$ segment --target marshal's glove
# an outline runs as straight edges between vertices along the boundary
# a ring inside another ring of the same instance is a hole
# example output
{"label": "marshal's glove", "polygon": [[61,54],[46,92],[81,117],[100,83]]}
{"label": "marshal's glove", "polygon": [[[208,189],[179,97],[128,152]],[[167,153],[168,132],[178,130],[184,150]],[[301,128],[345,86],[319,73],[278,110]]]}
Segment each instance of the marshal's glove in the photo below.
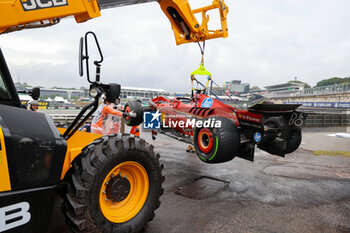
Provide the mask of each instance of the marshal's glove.
{"label": "marshal's glove", "polygon": [[138,115],[133,111],[129,112],[123,112],[123,116],[124,118],[129,117],[133,117],[134,118]]}
{"label": "marshal's glove", "polygon": [[134,118],[138,115],[133,111],[131,111],[130,113],[129,111],[129,116]]}

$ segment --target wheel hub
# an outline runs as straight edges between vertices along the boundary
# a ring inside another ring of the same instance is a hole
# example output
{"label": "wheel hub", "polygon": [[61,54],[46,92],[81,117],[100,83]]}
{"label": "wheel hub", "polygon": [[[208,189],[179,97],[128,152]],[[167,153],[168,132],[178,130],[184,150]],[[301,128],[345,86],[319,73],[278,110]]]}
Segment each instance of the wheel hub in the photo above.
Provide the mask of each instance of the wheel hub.
{"label": "wheel hub", "polygon": [[201,152],[205,153],[209,153],[212,150],[213,146],[214,140],[212,132],[208,129],[206,128],[204,128],[199,131],[197,139],[198,146]]}
{"label": "wheel hub", "polygon": [[118,176],[114,177],[113,177],[109,180],[107,185],[106,188],[106,194],[107,198],[113,200],[111,201],[119,202],[123,201],[129,194],[130,190],[130,183],[126,177],[123,177],[118,174]]}
{"label": "wheel hub", "polygon": [[204,147],[208,147],[209,143],[209,136],[206,134],[205,133],[202,137],[202,143]]}

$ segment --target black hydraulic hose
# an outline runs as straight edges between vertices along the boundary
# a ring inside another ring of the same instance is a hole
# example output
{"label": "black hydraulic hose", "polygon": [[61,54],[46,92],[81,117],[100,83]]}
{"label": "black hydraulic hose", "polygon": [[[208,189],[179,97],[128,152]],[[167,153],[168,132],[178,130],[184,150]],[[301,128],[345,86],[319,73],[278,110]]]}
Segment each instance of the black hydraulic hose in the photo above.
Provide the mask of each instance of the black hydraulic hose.
{"label": "black hydraulic hose", "polygon": [[[67,140],[83,125],[86,121],[96,110],[98,106],[98,98],[94,98],[96,99],[91,103],[85,106],[65,132],[63,135],[64,139]],[[87,110],[92,107],[94,108],[84,117],[84,119],[77,125],[78,122]]]}

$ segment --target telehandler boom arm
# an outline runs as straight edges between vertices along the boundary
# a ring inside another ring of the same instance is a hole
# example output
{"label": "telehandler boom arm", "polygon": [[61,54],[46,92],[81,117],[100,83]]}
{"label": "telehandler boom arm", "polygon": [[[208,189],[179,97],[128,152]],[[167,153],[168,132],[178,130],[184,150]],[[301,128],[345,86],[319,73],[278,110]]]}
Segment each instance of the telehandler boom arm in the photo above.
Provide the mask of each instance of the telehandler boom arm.
{"label": "telehandler boom arm", "polygon": [[[155,1],[157,0],[64,0],[0,0],[0,33],[7,33],[24,29],[51,26],[58,23],[60,19],[73,15],[77,23],[81,23],[93,18],[100,16],[100,10],[108,8],[117,7]],[[188,0],[159,0],[160,7],[170,21],[173,29],[177,45],[185,43],[203,41],[210,39],[228,36],[226,18],[229,8],[225,5],[224,0],[213,0],[212,4],[201,8],[192,10],[189,4]],[[217,9],[219,12],[221,24],[221,28],[216,30],[208,30],[209,17],[206,11]],[[202,17],[201,23],[198,22],[195,15],[201,13]]]}

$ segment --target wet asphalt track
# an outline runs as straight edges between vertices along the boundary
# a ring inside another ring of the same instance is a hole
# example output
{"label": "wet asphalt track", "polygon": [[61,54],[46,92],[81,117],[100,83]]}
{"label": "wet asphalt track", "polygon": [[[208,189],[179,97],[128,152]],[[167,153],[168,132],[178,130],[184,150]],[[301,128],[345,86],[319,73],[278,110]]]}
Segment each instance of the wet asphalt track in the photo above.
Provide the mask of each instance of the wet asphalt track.
{"label": "wet asphalt track", "polygon": [[[165,192],[161,198],[162,204],[156,212],[156,218],[148,224],[145,230],[146,233],[169,233],[242,232],[350,232],[350,157],[328,156],[316,156],[304,146],[285,158],[270,155],[262,151],[257,150],[254,163],[238,158],[224,164],[210,165],[201,162],[194,153],[185,153],[186,145],[159,134],[157,141],[152,141],[149,134],[143,133],[141,136],[154,145],[155,149],[160,153],[166,179],[163,185]],[[65,226],[62,216],[56,210],[55,217],[55,225],[50,232],[69,232]],[[303,145],[309,145],[320,138],[319,134],[305,133]],[[324,137],[319,143],[333,143],[336,149],[338,140],[340,142],[338,146],[350,145],[347,141]],[[350,148],[337,148],[346,150],[350,152]]]}

